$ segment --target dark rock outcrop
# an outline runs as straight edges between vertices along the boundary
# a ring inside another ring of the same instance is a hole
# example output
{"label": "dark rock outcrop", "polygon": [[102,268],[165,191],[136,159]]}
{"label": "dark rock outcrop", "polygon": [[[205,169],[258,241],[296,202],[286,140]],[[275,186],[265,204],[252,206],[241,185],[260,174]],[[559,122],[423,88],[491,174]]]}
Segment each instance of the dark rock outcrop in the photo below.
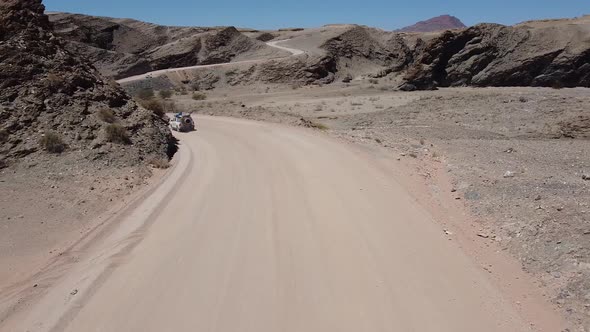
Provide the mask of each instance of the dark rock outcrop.
{"label": "dark rock outcrop", "polygon": [[493,24],[481,24],[468,29],[454,32],[448,31],[428,43],[417,55],[416,60],[406,75],[406,80],[420,89],[427,89],[437,86],[561,86],[568,87],[581,86],[590,87],[590,36],[582,26],[571,25],[533,29],[527,26],[519,26],[511,27]]}
{"label": "dark rock outcrop", "polygon": [[332,58],[338,65],[338,71],[343,71],[354,70],[355,62],[374,65],[380,68],[377,72],[369,75],[375,77],[382,77],[394,71],[398,71],[404,69],[414,56],[412,50],[408,45],[406,41],[398,34],[387,33],[374,29],[362,26],[355,26],[338,36],[330,39],[325,42],[322,47],[326,52],[328,57]]}
{"label": "dark rock outcrop", "polygon": [[[151,112],[138,107],[118,84],[103,79],[92,65],[66,50],[64,43],[51,32],[51,27],[40,0],[5,0],[0,3],[0,134],[0,163],[5,166],[18,162],[22,157],[45,153],[38,142],[43,135],[51,132],[60,138],[67,147],[65,154],[73,152],[85,160],[105,160],[112,164],[132,165],[141,163],[150,158],[165,158],[172,147],[172,137],[165,121]],[[129,145],[111,144],[105,130],[108,125],[100,116],[101,111],[112,113],[117,126],[122,127],[127,132]]]}

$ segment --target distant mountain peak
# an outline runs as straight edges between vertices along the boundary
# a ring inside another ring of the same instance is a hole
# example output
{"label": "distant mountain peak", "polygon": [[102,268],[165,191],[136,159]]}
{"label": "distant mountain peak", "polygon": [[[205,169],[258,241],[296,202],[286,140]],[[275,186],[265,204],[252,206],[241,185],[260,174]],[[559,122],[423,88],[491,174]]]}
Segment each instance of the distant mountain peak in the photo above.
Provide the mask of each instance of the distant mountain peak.
{"label": "distant mountain peak", "polygon": [[432,32],[444,30],[464,28],[467,26],[456,17],[449,15],[442,15],[423,21],[421,21],[415,24],[398,30],[398,31],[403,32]]}

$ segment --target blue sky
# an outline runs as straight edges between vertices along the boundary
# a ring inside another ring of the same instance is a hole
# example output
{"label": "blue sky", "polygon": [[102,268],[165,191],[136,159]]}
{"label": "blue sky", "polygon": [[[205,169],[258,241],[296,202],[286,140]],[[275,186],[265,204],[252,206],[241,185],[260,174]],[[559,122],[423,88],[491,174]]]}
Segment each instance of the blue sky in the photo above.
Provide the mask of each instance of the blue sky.
{"label": "blue sky", "polygon": [[176,0],[102,0],[98,1],[72,0],[44,0],[47,10],[72,12],[103,16],[132,18],[167,25],[202,26],[230,25],[262,29],[274,29],[282,27],[314,27],[332,23],[356,23],[388,29],[393,29],[412,24],[418,21],[442,14],[449,14],[459,17],[465,24],[470,25],[482,22],[492,22],[506,24],[512,24],[532,19],[572,17],[590,13],[590,0],[493,0],[489,1],[473,0],[423,0],[419,1],[397,0],[371,0],[359,1],[325,0],[297,0],[283,1],[261,0],[210,0],[206,1]]}

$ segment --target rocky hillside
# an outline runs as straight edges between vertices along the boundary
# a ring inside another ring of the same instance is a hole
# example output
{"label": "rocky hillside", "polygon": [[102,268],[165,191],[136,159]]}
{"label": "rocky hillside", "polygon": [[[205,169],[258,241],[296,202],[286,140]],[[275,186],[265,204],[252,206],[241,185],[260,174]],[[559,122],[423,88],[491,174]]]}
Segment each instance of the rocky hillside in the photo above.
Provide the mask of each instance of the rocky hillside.
{"label": "rocky hillside", "polygon": [[573,87],[577,86],[590,87],[590,16],[580,19],[549,22],[532,22],[511,27],[493,24],[482,24],[460,31],[448,31],[427,43],[422,50],[416,52],[415,60],[405,77],[410,84],[420,89],[427,89],[439,86],[536,86]]}
{"label": "rocky hillside", "polygon": [[189,27],[168,27],[127,19],[118,19],[63,13],[51,13],[49,17],[57,35],[69,41],[67,48],[90,59],[103,74],[117,79],[140,74],[155,70],[179,67],[229,62],[238,57],[243,57],[253,53],[260,57],[276,55],[278,51],[257,40],[248,38],[233,27],[211,28]]}
{"label": "rocky hillside", "polygon": [[440,86],[544,86],[562,87],[590,86],[590,17],[545,21],[533,21],[514,26],[506,26],[494,24],[482,24],[469,28],[433,33],[405,33],[389,32],[362,26],[356,26],[325,42],[322,47],[337,65],[336,77],[346,77],[344,73],[380,78],[386,76],[406,78],[404,89],[430,89]]}
{"label": "rocky hillside", "polygon": [[95,161],[108,164],[131,165],[145,163],[152,158],[165,158],[173,149],[172,137],[165,121],[151,112],[138,107],[116,83],[103,79],[94,67],[66,49],[65,44],[51,32],[51,26],[40,0],[3,0],[0,5],[0,168],[17,163],[24,158],[34,160],[38,157],[61,153],[61,158],[71,157],[78,160]]}
{"label": "rocky hillside", "polygon": [[457,29],[461,29],[466,27],[464,23],[457,18],[453,16],[447,15],[444,15],[436,17],[423,21],[421,21],[415,24],[398,30],[400,32],[432,32],[448,30]]}

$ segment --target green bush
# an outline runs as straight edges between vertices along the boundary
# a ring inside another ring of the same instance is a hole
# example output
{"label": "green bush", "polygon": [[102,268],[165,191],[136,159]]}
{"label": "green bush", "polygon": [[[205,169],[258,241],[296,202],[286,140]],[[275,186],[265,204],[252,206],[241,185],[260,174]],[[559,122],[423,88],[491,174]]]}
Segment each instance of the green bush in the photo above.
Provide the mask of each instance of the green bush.
{"label": "green bush", "polygon": [[160,93],[159,94],[162,99],[170,99],[168,98],[172,97],[173,93],[171,90],[162,90],[158,92]]}
{"label": "green bush", "polygon": [[128,144],[130,143],[130,139],[127,133],[127,131],[123,126],[116,124],[109,124],[105,129],[107,141],[114,143],[123,144]]}
{"label": "green bush", "polygon": [[112,110],[108,109],[100,109],[97,114],[99,119],[107,123],[112,123],[116,122],[116,116]]}
{"label": "green bush", "polygon": [[44,150],[50,153],[55,153],[59,154],[65,151],[66,146],[61,137],[57,133],[53,132],[46,132],[39,141],[39,143]]}
{"label": "green bush", "polygon": [[195,100],[199,101],[202,100],[206,100],[207,98],[207,96],[205,94],[196,92],[194,94],[193,92],[192,99]]}
{"label": "green bush", "polygon": [[154,98],[155,95],[153,89],[149,88],[146,88],[139,91],[136,96],[141,99],[146,100],[153,98]]}

